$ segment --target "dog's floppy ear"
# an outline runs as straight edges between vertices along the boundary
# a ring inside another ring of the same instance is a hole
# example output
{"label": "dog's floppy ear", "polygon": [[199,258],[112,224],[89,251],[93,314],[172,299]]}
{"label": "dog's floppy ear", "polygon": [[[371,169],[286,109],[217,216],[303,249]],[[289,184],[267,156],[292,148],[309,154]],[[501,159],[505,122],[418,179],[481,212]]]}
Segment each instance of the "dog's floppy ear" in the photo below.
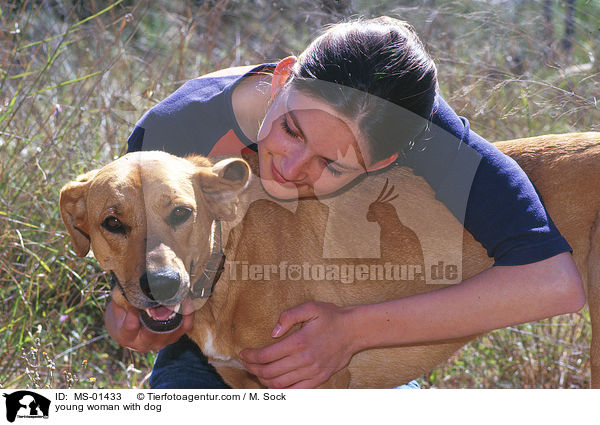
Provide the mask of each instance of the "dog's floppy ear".
{"label": "dog's floppy ear", "polygon": [[234,220],[237,209],[238,196],[246,187],[250,179],[251,169],[245,160],[237,158],[230,158],[219,161],[210,168],[203,168],[199,171],[200,185],[211,210],[215,216],[224,220]]}
{"label": "dog's floppy ear", "polygon": [[89,225],[87,218],[86,203],[87,193],[91,182],[93,178],[99,170],[94,170],[78,177],[77,180],[70,182],[61,189],[60,196],[59,207],[62,220],[66,227],[70,236],[77,255],[81,257],[85,256],[88,252],[90,248]]}

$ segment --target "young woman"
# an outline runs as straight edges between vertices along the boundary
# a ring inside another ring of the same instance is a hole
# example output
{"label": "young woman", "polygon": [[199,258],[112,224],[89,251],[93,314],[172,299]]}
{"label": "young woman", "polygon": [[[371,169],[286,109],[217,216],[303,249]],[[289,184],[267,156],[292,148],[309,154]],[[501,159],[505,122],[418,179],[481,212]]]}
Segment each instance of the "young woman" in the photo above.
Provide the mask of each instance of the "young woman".
{"label": "young woman", "polygon": [[[273,332],[274,344],[261,349],[241,352],[245,367],[269,387],[316,387],[348,363],[352,355],[363,349],[457,338],[581,309],[585,301],[580,277],[571,257],[570,247],[554,226],[531,182],[514,162],[469,129],[468,120],[458,117],[437,93],[437,68],[408,24],[388,17],[374,19],[337,24],[317,39],[297,58],[289,56],[276,64],[222,71],[190,81],[142,117],[129,139],[129,150],[163,149],[175,154],[199,153],[204,155],[237,154],[248,148],[258,152],[261,183],[270,195],[282,199],[329,194],[341,189],[362,174],[396,164],[407,165],[429,182],[436,194],[495,259],[494,267],[446,289],[378,304],[340,308],[331,304],[307,303],[283,312]],[[125,311],[110,302],[105,316],[108,331],[119,344],[144,352],[165,347],[158,356],[150,383],[154,388],[225,388],[197,348],[185,338],[170,346],[191,328],[193,312],[189,304],[184,304],[185,319],[182,328],[171,334],[157,336],[140,325],[136,311]],[[472,163],[473,151],[479,159],[461,213],[455,197],[456,187],[464,185],[464,170]],[[298,322],[302,328],[284,338],[277,339]],[[381,107],[384,103],[394,104],[393,108]]]}

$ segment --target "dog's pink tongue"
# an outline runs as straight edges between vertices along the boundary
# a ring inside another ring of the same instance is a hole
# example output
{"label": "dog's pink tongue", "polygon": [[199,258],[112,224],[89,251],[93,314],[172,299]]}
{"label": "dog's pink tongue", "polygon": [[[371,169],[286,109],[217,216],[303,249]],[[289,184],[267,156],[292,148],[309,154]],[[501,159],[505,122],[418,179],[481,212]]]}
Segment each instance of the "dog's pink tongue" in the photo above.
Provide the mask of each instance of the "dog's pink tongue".
{"label": "dog's pink tongue", "polygon": [[150,309],[151,315],[153,319],[162,321],[167,320],[172,313],[172,311],[167,308],[163,306],[159,306],[159,307],[152,308]]}

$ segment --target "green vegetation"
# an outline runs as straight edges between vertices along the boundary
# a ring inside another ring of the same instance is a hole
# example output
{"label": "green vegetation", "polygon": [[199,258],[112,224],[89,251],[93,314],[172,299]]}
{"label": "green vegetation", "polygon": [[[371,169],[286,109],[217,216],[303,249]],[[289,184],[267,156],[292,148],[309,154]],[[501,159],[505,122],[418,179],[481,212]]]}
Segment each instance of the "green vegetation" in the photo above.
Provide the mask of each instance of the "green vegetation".
{"label": "green vegetation", "polygon": [[[75,176],[106,163],[124,153],[126,138],[141,114],[188,79],[224,67],[272,61],[302,50],[325,24],[358,15],[369,17],[385,14],[405,19],[413,25],[438,63],[442,93],[455,110],[469,119],[473,129],[491,141],[550,133],[599,130],[600,4],[593,1],[524,0],[466,1],[423,0],[374,2],[359,0],[268,0],[144,1],[128,0],[54,1],[0,0],[0,267],[0,387],[144,387],[155,354],[141,355],[118,347],[105,332],[102,312],[108,293],[108,280],[93,258],[77,259],[58,215],[58,193],[61,186]],[[589,325],[586,311],[491,333],[463,348],[450,363],[421,379],[424,387],[586,387],[589,380]],[[565,36],[568,21],[573,23],[574,35]],[[567,5],[574,3],[572,19]]]}

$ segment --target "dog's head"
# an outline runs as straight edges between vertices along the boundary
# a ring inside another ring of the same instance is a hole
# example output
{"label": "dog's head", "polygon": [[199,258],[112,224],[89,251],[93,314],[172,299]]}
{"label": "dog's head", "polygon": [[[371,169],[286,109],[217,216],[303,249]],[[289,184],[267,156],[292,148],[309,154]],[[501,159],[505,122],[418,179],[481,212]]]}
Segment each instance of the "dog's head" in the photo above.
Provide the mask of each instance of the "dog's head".
{"label": "dog's head", "polygon": [[182,317],[178,312],[197,276],[201,274],[210,254],[211,225],[214,219],[230,220],[235,217],[239,194],[245,189],[250,177],[250,168],[245,161],[235,158],[223,160],[214,164],[202,157],[183,159],[161,152],[137,152],[128,154],[100,169],[86,173],[64,187],[60,195],[60,214],[69,233],[77,256],[85,256],[91,248],[103,269],[111,272],[116,284],[112,292],[113,299],[124,307],[130,304],[139,310],[142,321],[149,329],[158,332],[172,331],[180,325]]}

